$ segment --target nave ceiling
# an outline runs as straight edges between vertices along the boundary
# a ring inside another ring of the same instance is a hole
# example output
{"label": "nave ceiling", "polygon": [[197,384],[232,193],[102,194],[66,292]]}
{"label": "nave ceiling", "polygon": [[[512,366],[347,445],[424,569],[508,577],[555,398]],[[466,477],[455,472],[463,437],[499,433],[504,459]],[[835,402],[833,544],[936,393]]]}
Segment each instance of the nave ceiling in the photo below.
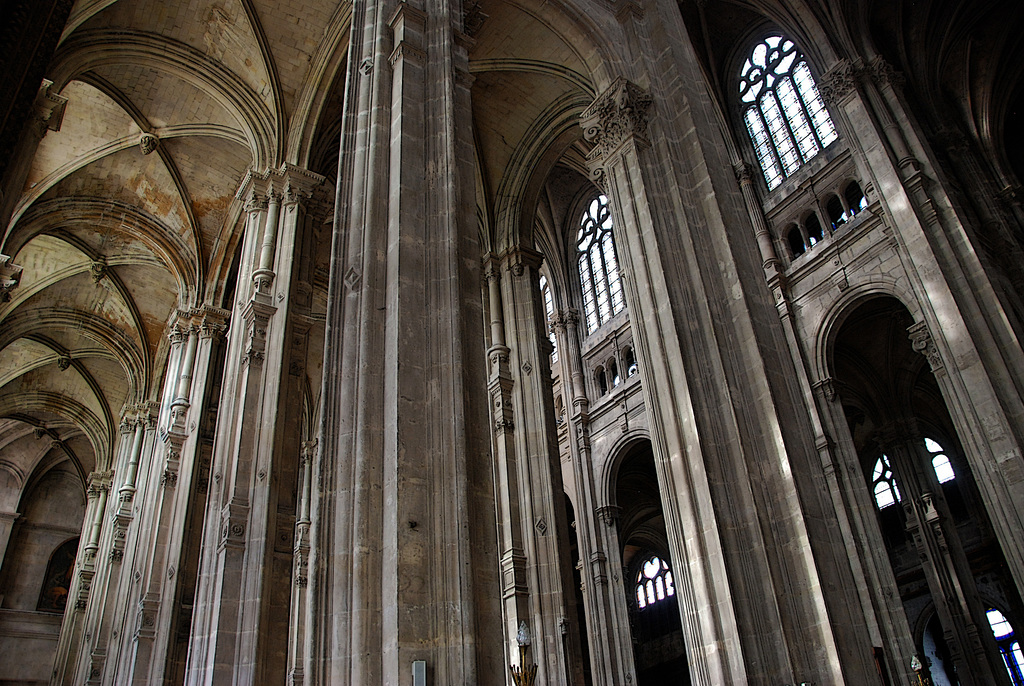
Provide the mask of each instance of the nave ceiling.
{"label": "nave ceiling", "polygon": [[[33,474],[69,459],[80,474],[108,468],[122,412],[159,395],[170,327],[180,314],[202,305],[229,309],[244,212],[237,191],[246,172],[293,164],[332,179],[336,174],[351,4],[233,0],[181,2],[82,0],[75,5],[49,70],[49,94],[66,100],[36,154],[0,244],[0,252],[21,269],[18,285],[0,306],[0,453],[22,490]],[[566,259],[565,210],[585,183],[587,145],[578,126],[578,115],[624,66],[624,48],[600,41],[618,30],[581,4],[484,1],[475,6],[470,57],[477,170],[477,205],[484,251],[497,251],[536,230],[534,242],[553,261]],[[936,62],[933,53],[939,50],[958,75],[950,87],[960,94],[1004,83],[991,65],[1020,54],[1021,40],[998,34],[979,47],[971,30],[953,23],[966,2],[946,1],[941,16],[914,2],[781,3],[720,1],[680,4],[705,71],[720,89],[737,44],[768,17],[800,25],[845,25],[849,17],[866,17],[892,61],[907,71]],[[982,103],[968,97],[965,106],[979,135],[994,146],[1008,105],[1004,101]],[[861,39],[839,34],[831,43],[807,49],[821,60],[841,53]],[[330,232],[321,231],[317,287],[324,298]],[[574,192],[560,195],[547,181],[560,179]],[[1006,3],[987,3],[993,13]]]}

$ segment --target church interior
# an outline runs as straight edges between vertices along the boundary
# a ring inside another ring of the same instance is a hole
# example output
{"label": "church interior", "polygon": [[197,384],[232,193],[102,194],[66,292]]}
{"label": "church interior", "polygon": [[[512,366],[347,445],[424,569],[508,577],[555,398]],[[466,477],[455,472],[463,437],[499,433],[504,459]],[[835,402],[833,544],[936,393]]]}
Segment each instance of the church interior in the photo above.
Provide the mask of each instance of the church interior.
{"label": "church interior", "polygon": [[0,106],[0,686],[131,684],[758,686],[1024,686],[1024,440],[1024,5],[1014,0],[191,0],[3,0]]}

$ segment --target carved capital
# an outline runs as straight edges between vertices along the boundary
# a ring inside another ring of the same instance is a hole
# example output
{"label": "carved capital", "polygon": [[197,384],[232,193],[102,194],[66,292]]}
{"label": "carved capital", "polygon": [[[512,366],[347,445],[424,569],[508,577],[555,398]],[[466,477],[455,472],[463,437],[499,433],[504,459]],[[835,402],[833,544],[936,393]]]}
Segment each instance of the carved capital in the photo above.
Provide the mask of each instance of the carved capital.
{"label": "carved capital", "polygon": [[114,474],[113,469],[101,472],[93,472],[88,475],[87,496],[90,498],[98,497],[101,493],[109,491]]}
{"label": "carved capital", "polygon": [[205,305],[196,312],[196,326],[200,337],[204,339],[219,339],[227,330],[230,317],[230,312],[222,309],[207,305]]}
{"label": "carved capital", "polygon": [[736,179],[742,185],[752,183],[754,178],[754,172],[752,166],[744,162],[741,162],[734,164],[733,168]]}
{"label": "carved capital", "polygon": [[33,113],[37,121],[46,127],[39,132],[41,136],[46,130],[59,131],[61,126],[68,99],[52,91],[53,81],[44,79],[37,93],[33,106]]}
{"label": "carved capital", "polygon": [[881,56],[877,55],[871,62],[867,68],[867,71],[873,80],[880,85],[896,88],[901,88],[905,81],[903,74],[898,71]]}
{"label": "carved capital", "polygon": [[468,0],[463,6],[463,31],[471,38],[475,37],[484,23],[490,16],[483,12],[479,0]]}
{"label": "carved capital", "polygon": [[647,138],[648,115],[653,99],[647,91],[620,76],[579,116],[585,138],[595,144],[595,161],[600,161],[606,164],[608,157],[626,142],[632,140],[644,146],[649,145]]}
{"label": "carved capital", "polygon": [[829,377],[819,381],[814,385],[821,393],[824,398],[829,402],[834,402],[838,396],[834,378]]}
{"label": "carved capital", "polygon": [[831,106],[836,106],[855,92],[857,86],[858,70],[854,63],[844,58],[830,70],[823,74],[818,84],[819,92],[824,101]]}
{"label": "carved capital", "polygon": [[928,362],[932,371],[935,372],[944,369],[943,363],[937,347],[929,331],[925,322],[918,322],[907,328],[908,336],[914,350],[924,355]]}
{"label": "carved capital", "polygon": [[610,505],[609,505],[596,508],[595,512],[602,521],[608,526],[614,526],[620,518],[622,509],[621,507]]}

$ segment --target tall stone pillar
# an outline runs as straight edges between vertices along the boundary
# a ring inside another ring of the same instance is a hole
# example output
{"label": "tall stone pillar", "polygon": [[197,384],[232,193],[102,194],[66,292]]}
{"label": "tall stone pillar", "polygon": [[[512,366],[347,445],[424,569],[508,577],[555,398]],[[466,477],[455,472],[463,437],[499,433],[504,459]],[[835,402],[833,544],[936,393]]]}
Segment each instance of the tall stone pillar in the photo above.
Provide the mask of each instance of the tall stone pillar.
{"label": "tall stone pillar", "polygon": [[68,593],[67,606],[63,617],[51,683],[73,683],[82,679],[75,679],[73,672],[76,665],[76,659],[87,639],[85,631],[93,584],[99,571],[102,580],[105,570],[105,561],[98,554],[108,498],[114,476],[113,470],[90,473],[87,483],[87,504],[75,567],[75,575]]}
{"label": "tall stone pillar", "polygon": [[[121,680],[134,683],[162,682],[176,644],[183,561],[187,521],[195,498],[196,466],[200,450],[197,426],[202,413],[209,373],[216,362],[212,355],[216,337],[225,327],[227,313],[208,306],[180,313],[172,331],[172,348],[164,379],[165,401],[169,398],[169,413],[162,412],[161,432],[147,456],[147,469],[142,469],[144,437],[141,426],[136,429],[112,518],[116,532],[107,557],[117,563],[121,574],[117,586],[131,598],[122,611],[128,615],[125,625],[119,628],[114,620],[96,631],[112,643],[105,650],[108,659],[93,670],[97,683]],[[133,525],[138,527],[129,554],[130,565],[124,565],[125,531]]]}
{"label": "tall stone pillar", "polygon": [[589,403],[585,393],[579,332],[579,315],[573,308],[557,313],[553,326],[568,378],[564,384],[570,431],[569,446],[575,480],[576,503],[576,532],[579,548],[581,579],[586,616],[592,675],[595,686],[629,684],[636,677],[628,613],[622,582],[617,570],[622,567],[616,528],[618,519],[615,508],[601,497],[599,485],[595,482],[589,430]]}
{"label": "tall stone pillar", "polygon": [[813,477],[821,468],[804,400],[794,391],[792,364],[774,306],[758,267],[762,263],[721,136],[717,115],[708,103],[696,56],[674,7],[656,2],[651,18],[636,8],[619,14],[630,45],[645,46],[637,51],[636,77],[650,84],[650,92],[623,77],[616,78],[581,116],[585,136],[595,144],[590,159],[612,202],[620,260],[638,355],[645,373],[644,391],[689,664],[694,683],[768,683],[772,680],[829,683],[874,679],[875,670],[869,646],[858,634],[846,639],[853,649],[841,652],[831,624],[852,625],[859,609],[849,569],[834,555],[831,531],[836,519]]}
{"label": "tall stone pillar", "polygon": [[314,683],[411,686],[413,662],[424,661],[432,682],[442,684],[505,684],[494,522],[494,494],[487,425],[486,359],[483,348],[480,255],[474,212],[472,136],[468,64],[459,6],[440,0],[425,3],[358,0],[353,5],[347,102],[343,131],[324,370],[324,421],[315,471],[319,487],[313,508],[313,610],[320,623],[306,676]]}
{"label": "tall stone pillar", "polygon": [[[524,248],[513,248],[502,257],[500,273],[488,272],[489,285],[500,284],[500,296],[507,346],[493,345],[489,353],[491,365],[491,405],[497,449],[495,455],[501,518],[500,544],[506,636],[515,636],[521,622],[526,622],[533,635],[534,660],[538,665],[538,679],[548,683],[582,684],[581,656],[575,651],[579,643],[564,491],[558,452],[551,387],[550,343],[544,333],[544,316],[538,283],[541,254]],[[563,631],[572,635],[569,641],[563,640]]]}
{"label": "tall stone pillar", "polygon": [[286,164],[280,169],[248,174],[237,193],[248,211],[240,274],[250,274],[250,281],[241,280],[232,318],[232,330],[227,351],[203,538],[186,678],[189,684],[229,681],[248,683],[285,682],[287,672],[285,651],[277,648],[286,642],[296,503],[304,368],[308,327],[297,320],[296,313],[308,314],[308,288],[299,287],[297,254],[309,236],[322,176]]}

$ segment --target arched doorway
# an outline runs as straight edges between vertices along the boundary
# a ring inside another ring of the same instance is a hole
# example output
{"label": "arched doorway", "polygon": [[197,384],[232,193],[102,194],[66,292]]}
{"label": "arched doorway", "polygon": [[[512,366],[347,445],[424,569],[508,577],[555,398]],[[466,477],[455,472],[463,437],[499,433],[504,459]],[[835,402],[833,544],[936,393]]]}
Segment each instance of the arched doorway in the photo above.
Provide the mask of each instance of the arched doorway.
{"label": "arched doorway", "polygon": [[616,500],[620,508],[619,531],[625,595],[629,614],[637,681],[640,686],[656,686],[664,684],[680,684],[687,686],[691,683],[669,548],[652,449],[649,442],[641,441],[630,448],[620,464],[615,485]]}
{"label": "arched doorway", "polygon": [[910,339],[920,328],[903,304],[891,297],[877,297],[861,302],[848,315],[835,335],[831,361],[836,385],[865,484],[879,540],[884,543],[903,610],[910,626],[922,627],[913,634],[923,671],[937,683],[966,684],[1010,683],[990,630],[979,590],[1019,608],[1020,599],[991,526],[975,480],[935,376],[926,357],[915,350]]}

